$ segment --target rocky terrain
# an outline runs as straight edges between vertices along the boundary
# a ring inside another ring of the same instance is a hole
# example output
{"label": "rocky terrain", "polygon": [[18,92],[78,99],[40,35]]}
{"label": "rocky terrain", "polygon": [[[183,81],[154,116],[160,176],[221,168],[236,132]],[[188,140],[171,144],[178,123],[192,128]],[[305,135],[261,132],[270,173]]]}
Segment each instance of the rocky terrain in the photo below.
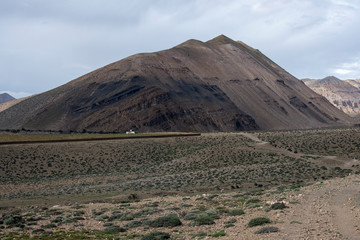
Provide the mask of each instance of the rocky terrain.
{"label": "rocky terrain", "polygon": [[159,52],[134,55],[96,70],[55,89],[29,98],[5,110],[0,113],[0,129],[25,129],[58,130],[125,131],[129,129],[140,131],[194,131],[203,132],[253,130],[258,129],[294,129],[342,125],[349,121],[348,116],[333,106],[323,97],[310,90],[304,83],[294,77],[257,50],[241,42],[236,42],[222,35],[206,42],[189,40],[173,48]]}
{"label": "rocky terrain", "polygon": [[357,88],[360,89],[360,79],[347,79],[349,80],[344,80],[347,82]]}
{"label": "rocky terrain", "polygon": [[348,80],[344,81],[332,76],[321,79],[303,79],[306,85],[319,94],[327,98],[332,104],[346,113],[353,116],[360,114],[360,80]]}
{"label": "rocky terrain", "polygon": [[[300,239],[324,239],[349,240],[358,239],[360,235],[359,206],[359,196],[358,185],[360,181],[359,175],[352,175],[345,178],[340,178],[318,182],[308,186],[300,187],[279,186],[262,192],[244,192],[234,191],[227,193],[210,193],[174,196],[164,196],[115,202],[93,202],[82,204],[66,204],[14,209],[1,217],[9,224],[7,229],[3,229],[0,236],[6,239],[59,239],[154,239],[240,239],[281,239],[285,240]],[[17,228],[13,225],[24,225],[29,223],[32,229],[9,233]],[[164,238],[154,238],[159,234]]]}
{"label": "rocky terrain", "polygon": [[3,103],[16,99],[7,93],[3,93],[1,94],[0,95],[0,104]]}

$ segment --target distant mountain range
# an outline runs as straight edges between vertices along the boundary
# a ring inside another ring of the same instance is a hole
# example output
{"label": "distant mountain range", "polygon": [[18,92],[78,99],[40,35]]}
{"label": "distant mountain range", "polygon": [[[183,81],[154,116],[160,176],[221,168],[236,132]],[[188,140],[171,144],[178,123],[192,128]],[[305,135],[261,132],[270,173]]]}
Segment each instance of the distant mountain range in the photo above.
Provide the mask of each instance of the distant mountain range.
{"label": "distant mountain range", "polygon": [[291,129],[321,127],[345,124],[350,118],[324,98],[311,90],[302,82],[287,72],[259,51],[241,42],[234,41],[223,34],[209,41],[189,40],[168,50],[134,55],[96,70],[57,88],[24,100],[0,113],[0,129],[12,129],[16,128],[58,130],[125,131],[131,129],[138,131],[198,131],[202,132],[254,130],[259,129]]}
{"label": "distant mountain range", "polygon": [[327,98],[333,105],[342,110],[346,113],[353,116],[359,114],[360,114],[360,79],[354,80],[349,80],[343,81],[333,76],[331,76],[321,79],[303,79],[306,85],[319,94]]}
{"label": "distant mountain range", "polygon": [[3,103],[16,99],[7,93],[3,93],[1,94],[0,95],[0,104]]}

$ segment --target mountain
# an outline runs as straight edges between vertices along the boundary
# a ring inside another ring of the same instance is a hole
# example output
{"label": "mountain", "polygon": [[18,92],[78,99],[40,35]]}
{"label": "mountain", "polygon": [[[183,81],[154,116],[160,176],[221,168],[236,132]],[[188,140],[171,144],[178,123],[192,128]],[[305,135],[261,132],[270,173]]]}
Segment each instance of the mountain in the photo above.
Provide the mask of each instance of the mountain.
{"label": "mountain", "polygon": [[28,98],[33,97],[31,96],[27,96],[29,97],[25,97],[11,100],[0,104],[0,112],[1,112],[7,109],[20,102]]}
{"label": "mountain", "polygon": [[360,79],[349,79],[347,80],[344,81],[350,84],[359,89],[360,89]]}
{"label": "mountain", "polygon": [[289,129],[319,127],[340,124],[348,120],[348,116],[333,106],[323,97],[315,93],[302,82],[288,73],[259,51],[241,42],[234,41],[223,35],[208,41],[189,40],[170,49],[157,52],[136,54],[96,70],[57,88],[27,99],[0,113],[0,129],[14,128],[63,130],[120,131],[131,129],[139,131],[231,131],[265,129]]}
{"label": "mountain", "polygon": [[327,98],[333,105],[342,110],[346,113],[353,116],[354,115],[360,114],[360,80],[351,80],[343,81],[333,76],[331,76],[321,79],[304,79],[305,84],[313,90],[319,94]]}
{"label": "mountain", "polygon": [[0,95],[0,104],[3,103],[16,99],[7,93],[3,93],[1,94]]}

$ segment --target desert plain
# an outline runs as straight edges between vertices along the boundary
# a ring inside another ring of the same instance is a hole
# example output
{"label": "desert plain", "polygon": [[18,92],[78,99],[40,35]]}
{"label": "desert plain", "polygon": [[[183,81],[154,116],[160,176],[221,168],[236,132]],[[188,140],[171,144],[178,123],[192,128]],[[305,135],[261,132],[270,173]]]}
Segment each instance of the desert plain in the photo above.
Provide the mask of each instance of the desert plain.
{"label": "desert plain", "polygon": [[0,145],[0,239],[216,239],[360,239],[359,223],[360,133],[360,128],[328,129],[238,132],[230,133],[205,133],[193,136],[177,136],[162,138],[147,138],[96,140],[90,141],[5,144]]}

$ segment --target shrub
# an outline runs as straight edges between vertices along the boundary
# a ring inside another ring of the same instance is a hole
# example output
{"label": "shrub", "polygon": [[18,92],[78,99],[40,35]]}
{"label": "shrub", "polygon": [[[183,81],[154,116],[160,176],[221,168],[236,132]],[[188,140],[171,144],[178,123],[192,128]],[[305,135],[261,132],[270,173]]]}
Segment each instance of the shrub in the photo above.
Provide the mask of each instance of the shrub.
{"label": "shrub", "polygon": [[271,223],[270,219],[266,217],[256,217],[258,218],[254,218],[249,221],[248,226],[248,227],[252,227],[262,225],[269,223]]}
{"label": "shrub", "polygon": [[104,220],[109,218],[109,216],[105,214],[102,214],[98,216],[97,219],[98,220]]}
{"label": "shrub", "polygon": [[287,206],[282,202],[279,202],[272,204],[270,208],[273,210],[277,210],[287,208]]}
{"label": "shrub", "polygon": [[214,219],[220,219],[220,217],[214,210],[210,209],[208,210],[206,210],[205,213],[206,214],[210,217]]}
{"label": "shrub", "polygon": [[200,214],[202,215],[198,215],[198,217],[193,221],[192,225],[198,226],[203,225],[210,225],[215,224],[214,220],[215,219],[210,216],[206,214]]}
{"label": "shrub", "polygon": [[142,237],[141,240],[157,240],[170,239],[170,234],[163,232],[154,232],[147,234]]}
{"label": "shrub", "polygon": [[229,215],[232,216],[239,216],[245,214],[245,212],[241,209],[233,209],[229,211]]}
{"label": "shrub", "polygon": [[76,216],[80,216],[85,214],[85,212],[81,210],[77,211],[75,211],[73,215]]}
{"label": "shrub", "polygon": [[45,225],[41,227],[45,228],[55,228],[58,226],[56,224],[52,223],[48,224]]}
{"label": "shrub", "polygon": [[127,214],[122,216],[121,215],[120,220],[125,221],[129,221],[134,219],[134,215],[130,214]]}
{"label": "shrub", "polygon": [[226,228],[228,228],[236,226],[233,224],[227,224],[223,227]]}
{"label": "shrub", "polygon": [[124,227],[129,228],[133,228],[137,227],[142,226],[143,223],[140,221],[135,220],[130,222],[129,222],[125,224],[124,223]]}
{"label": "shrub", "polygon": [[126,229],[119,227],[121,226],[113,225],[115,226],[111,226],[104,229],[104,232],[107,233],[114,233],[125,232],[126,230]]}
{"label": "shrub", "polygon": [[186,220],[195,220],[198,216],[198,214],[193,212],[190,212],[188,213],[184,216],[185,221]]}
{"label": "shrub", "polygon": [[17,225],[22,224],[26,221],[20,216],[14,216],[6,214],[3,217],[3,223],[6,225]]}
{"label": "shrub", "polygon": [[36,229],[32,231],[33,235],[35,233],[42,233],[46,231],[43,229]]}
{"label": "shrub", "polygon": [[254,232],[256,234],[263,234],[275,232],[279,232],[279,228],[271,226],[272,227],[264,227]]}
{"label": "shrub", "polygon": [[225,236],[226,234],[224,230],[222,230],[218,232],[211,235],[212,237],[216,237]]}
{"label": "shrub", "polygon": [[258,199],[250,199],[246,201],[246,204],[258,203],[262,200]]}
{"label": "shrub", "polygon": [[160,217],[150,222],[149,226],[152,227],[173,227],[177,226],[182,225],[182,223],[178,217],[177,215],[173,214],[169,214],[162,217]]}

